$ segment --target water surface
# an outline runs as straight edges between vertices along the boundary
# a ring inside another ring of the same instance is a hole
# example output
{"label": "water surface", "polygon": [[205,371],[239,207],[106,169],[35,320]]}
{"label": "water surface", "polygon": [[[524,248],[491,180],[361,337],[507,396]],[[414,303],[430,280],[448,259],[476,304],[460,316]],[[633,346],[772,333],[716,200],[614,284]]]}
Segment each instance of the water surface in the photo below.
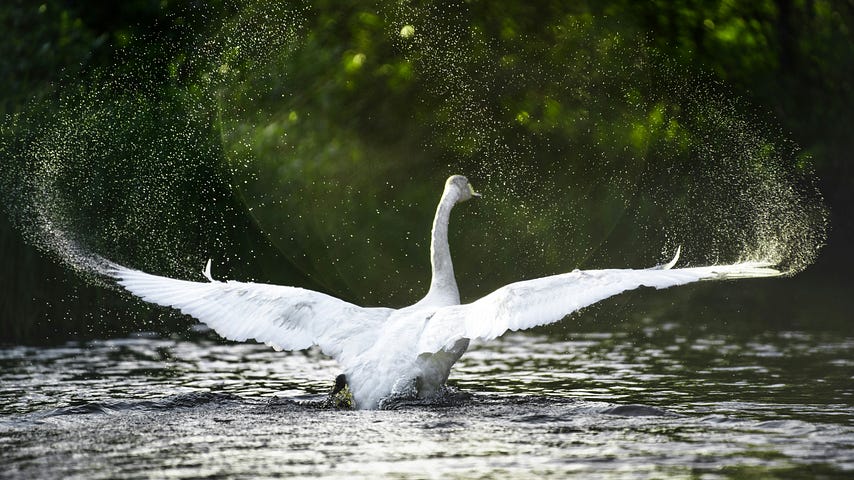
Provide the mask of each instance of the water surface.
{"label": "water surface", "polygon": [[6,346],[0,352],[0,478],[255,478],[296,476],[330,478],[375,477],[378,473],[399,478],[531,478],[576,476],[580,478],[851,478],[854,474],[854,357],[854,336],[793,331],[771,332],[747,337],[667,323],[630,332],[591,332],[553,337],[521,333],[472,347],[452,372],[453,391],[438,403],[400,402],[388,411],[352,411],[324,409],[319,406],[338,371],[335,363],[315,351],[282,353],[254,344],[223,344],[201,334],[192,339],[164,338],[149,335],[46,347]]}

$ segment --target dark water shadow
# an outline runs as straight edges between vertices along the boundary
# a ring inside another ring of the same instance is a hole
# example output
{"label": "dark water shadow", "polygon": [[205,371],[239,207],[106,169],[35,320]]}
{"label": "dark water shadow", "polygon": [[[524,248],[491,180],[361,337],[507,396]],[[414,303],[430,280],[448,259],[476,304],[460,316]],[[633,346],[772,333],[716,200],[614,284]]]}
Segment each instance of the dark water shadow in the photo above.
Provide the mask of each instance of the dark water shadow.
{"label": "dark water shadow", "polygon": [[[678,415],[656,407],[634,404],[622,405],[560,397],[520,395],[507,396],[490,394],[480,394],[450,389],[443,395],[430,399],[408,398],[395,398],[383,404],[385,411],[405,412],[409,411],[438,412],[454,417],[478,416],[484,418],[502,417],[513,422],[540,424],[565,421],[578,416],[600,415],[626,417],[674,417]],[[353,411],[333,404],[326,395],[308,395],[293,397],[254,398],[219,392],[190,392],[154,399],[132,400],[125,399],[74,404],[0,420],[0,426],[19,428],[54,420],[75,422],[81,416],[92,416],[175,412],[179,417],[181,411],[200,408],[232,414],[275,415],[289,412],[304,413],[319,411]]]}

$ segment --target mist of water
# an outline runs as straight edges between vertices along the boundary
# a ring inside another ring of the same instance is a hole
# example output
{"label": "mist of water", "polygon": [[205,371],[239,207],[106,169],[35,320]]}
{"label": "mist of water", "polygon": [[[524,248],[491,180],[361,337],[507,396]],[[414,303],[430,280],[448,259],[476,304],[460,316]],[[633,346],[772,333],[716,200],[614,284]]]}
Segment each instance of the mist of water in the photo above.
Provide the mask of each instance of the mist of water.
{"label": "mist of water", "polygon": [[452,249],[466,295],[479,295],[505,282],[583,267],[650,266],[666,258],[681,244],[685,262],[694,265],[766,258],[794,275],[813,262],[825,239],[826,213],[808,157],[774,127],[749,112],[753,109],[701,73],[686,72],[647,46],[643,36],[600,19],[568,15],[545,25],[523,27],[491,24],[489,14],[459,2],[422,6],[391,2],[379,11],[337,13],[253,2],[233,8],[221,27],[189,32],[154,64],[130,48],[115,68],[65,80],[55,97],[3,122],[1,183],[5,205],[28,240],[79,272],[91,271],[89,251],[134,266],[178,276],[196,276],[208,256],[215,262],[252,262],[253,251],[239,240],[247,227],[261,232],[253,241],[275,244],[283,261],[328,291],[368,304],[405,304],[426,291],[429,224],[445,176],[463,172],[485,196],[484,203],[459,207],[452,224]]}

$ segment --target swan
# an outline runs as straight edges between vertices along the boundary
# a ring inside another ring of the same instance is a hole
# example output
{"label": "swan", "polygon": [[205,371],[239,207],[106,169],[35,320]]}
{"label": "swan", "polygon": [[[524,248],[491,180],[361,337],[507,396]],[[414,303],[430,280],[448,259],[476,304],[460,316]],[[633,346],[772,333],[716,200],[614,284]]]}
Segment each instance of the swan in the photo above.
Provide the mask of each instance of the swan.
{"label": "swan", "polygon": [[124,288],[144,301],[175,308],[202,321],[226,339],[241,341],[253,339],[277,350],[298,350],[317,345],[323,353],[336,359],[345,373],[336,379],[336,390],[340,390],[345,380],[356,409],[376,409],[382,407],[383,400],[398,395],[413,395],[426,399],[442,392],[452,366],[464,353],[473,339],[490,340],[505,333],[557,322],[571,313],[608,297],[643,286],[660,289],[701,280],[780,276],[770,262],[747,262],[725,265],[674,269],[681,247],[669,263],[646,269],[581,270],[508,284],[471,303],[461,304],[448,243],[448,225],[452,208],[457,204],[480,196],[464,176],[454,175],[447,179],[432,225],[430,251],[432,278],[428,292],[421,300],[406,308],[361,307],[320,292],[289,286],[214,280],[209,259],[203,271],[206,282],[189,281],[153,275],[110,262],[105,272]]}

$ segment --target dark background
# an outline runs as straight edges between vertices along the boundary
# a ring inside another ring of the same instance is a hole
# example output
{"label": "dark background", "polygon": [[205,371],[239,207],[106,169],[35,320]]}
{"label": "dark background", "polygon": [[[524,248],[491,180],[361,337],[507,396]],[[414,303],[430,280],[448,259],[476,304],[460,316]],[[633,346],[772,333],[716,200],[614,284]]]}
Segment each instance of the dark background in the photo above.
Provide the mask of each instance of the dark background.
{"label": "dark background", "polygon": [[[694,299],[676,311],[691,311],[691,305],[706,305],[690,313],[703,322],[725,317],[743,322],[759,311],[790,328],[821,322],[845,330],[852,305],[851,285],[854,192],[854,173],[851,168],[854,64],[854,1],[771,0],[743,2],[673,1],[636,1],[550,2],[471,2],[463,27],[492,34],[514,36],[516,44],[535,52],[550,49],[546,26],[560,18],[606,17],[608,23],[632,36],[642,32],[649,44],[684,70],[710,73],[749,107],[751,116],[777,126],[811,158],[830,216],[828,239],[815,264],[793,278],[770,281],[748,295],[736,284],[666,296],[670,308],[686,295]],[[0,113],[32,112],[32,105],[45,105],[74,78],[84,91],[87,81],[94,82],[107,69],[120,75],[128,58],[137,64],[126,69],[132,77],[143,70],[154,79],[170,77],[193,78],[192,65],[172,74],[161,60],[178,58],[194,40],[232,20],[239,8],[225,2],[159,1],[58,1],[33,2],[14,0],[0,5],[0,24],[5,30],[0,45]],[[33,343],[105,335],[120,335],[134,330],[183,331],[190,322],[127,300],[126,295],[88,283],[24,237],[15,212],[4,211],[0,220],[0,341]],[[245,211],[247,205],[227,186],[212,184],[203,196],[185,199],[188,212],[215,199],[216,218],[235,225],[233,234],[210,248],[233,249],[235,257],[252,250],[254,263],[244,268],[258,278],[325,290],[355,301],[364,299],[360,292],[320,281],[297,262],[288,262]],[[347,103],[346,91],[359,77],[343,77],[358,67],[346,48],[376,28],[367,14],[387,7],[384,2],[332,1],[315,3],[315,16],[317,52],[333,52],[343,74],[331,74],[329,97]],[[217,175],[221,166],[213,161],[200,163],[183,177],[187,186]],[[137,120],[174,117],[182,113],[136,108]],[[381,135],[387,125],[375,119],[358,128],[373,130],[380,145],[394,143]],[[219,135],[206,127],[208,118],[195,118],[192,128],[202,137]],[[125,258],[149,254],[125,237]],[[393,80],[401,85],[399,95],[408,95],[408,76],[403,69]],[[168,272],[171,266],[149,259],[153,269]],[[199,227],[178,229],[183,236],[198,235]],[[624,304],[647,301],[641,294],[622,300]],[[25,137],[20,128],[7,134],[17,139]],[[386,117],[391,124],[400,112],[389,111]],[[318,57],[305,65],[324,65]],[[4,163],[14,162],[7,148]],[[189,11],[205,11],[206,15],[190,16]],[[138,68],[150,60],[150,70]]]}

